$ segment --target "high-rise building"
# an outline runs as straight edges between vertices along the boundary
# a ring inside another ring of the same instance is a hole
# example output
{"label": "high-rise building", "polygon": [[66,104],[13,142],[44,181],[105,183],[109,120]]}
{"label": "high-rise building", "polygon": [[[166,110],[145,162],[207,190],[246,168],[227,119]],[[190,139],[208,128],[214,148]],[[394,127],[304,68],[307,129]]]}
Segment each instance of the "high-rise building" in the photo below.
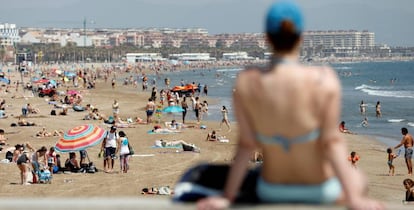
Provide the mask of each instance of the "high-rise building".
{"label": "high-rise building", "polygon": [[345,30],[336,30],[334,31],[330,30],[328,31],[308,31],[304,32],[304,36],[303,48],[327,48],[334,49],[332,48],[354,49],[363,49],[370,48],[375,46],[375,33],[367,31]]}
{"label": "high-rise building", "polygon": [[0,46],[11,46],[15,44],[16,43],[20,42],[19,30],[18,29],[15,24],[3,23],[5,24],[0,24]]}

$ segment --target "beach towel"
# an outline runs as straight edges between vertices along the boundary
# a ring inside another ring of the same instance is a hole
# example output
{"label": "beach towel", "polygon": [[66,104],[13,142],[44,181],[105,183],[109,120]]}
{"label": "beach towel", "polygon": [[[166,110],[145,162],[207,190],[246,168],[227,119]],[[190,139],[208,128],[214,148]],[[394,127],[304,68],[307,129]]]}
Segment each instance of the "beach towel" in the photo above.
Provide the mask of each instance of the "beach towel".
{"label": "beach towel", "polygon": [[151,134],[176,134],[176,132],[156,132],[158,133],[154,132],[152,131],[154,130],[150,130],[146,133]]}
{"label": "beach towel", "polygon": [[[230,168],[230,166],[222,164],[218,165],[208,164],[201,164],[187,170],[175,186],[173,200],[177,202],[194,202],[202,198],[209,196],[220,195],[224,188]],[[256,181],[260,171],[256,169],[250,169],[247,173],[236,199],[235,198],[235,203],[255,203],[259,202],[256,193]]]}
{"label": "beach towel", "polygon": [[156,155],[153,154],[135,154],[130,156],[134,157],[151,157]]}
{"label": "beach towel", "polygon": [[167,146],[160,146],[154,145],[150,147],[153,148],[169,148],[178,149],[182,149],[183,148],[182,145]]}

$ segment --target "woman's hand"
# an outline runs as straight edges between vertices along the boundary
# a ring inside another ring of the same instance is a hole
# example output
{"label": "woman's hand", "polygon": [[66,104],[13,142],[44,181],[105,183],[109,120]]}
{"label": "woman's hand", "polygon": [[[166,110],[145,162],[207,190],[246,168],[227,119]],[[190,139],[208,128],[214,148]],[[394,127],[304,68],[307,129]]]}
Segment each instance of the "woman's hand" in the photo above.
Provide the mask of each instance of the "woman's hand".
{"label": "woman's hand", "polygon": [[200,210],[212,210],[227,209],[230,205],[231,204],[229,200],[223,197],[219,197],[215,196],[217,197],[210,197],[202,199],[197,202],[197,209]]}

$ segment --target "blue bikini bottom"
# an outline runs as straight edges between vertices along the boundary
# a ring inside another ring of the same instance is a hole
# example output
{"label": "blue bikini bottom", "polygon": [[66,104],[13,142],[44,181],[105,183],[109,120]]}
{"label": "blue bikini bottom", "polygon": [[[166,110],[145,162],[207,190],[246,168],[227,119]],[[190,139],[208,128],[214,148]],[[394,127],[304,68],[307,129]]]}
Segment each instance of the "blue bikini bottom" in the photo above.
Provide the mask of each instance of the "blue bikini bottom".
{"label": "blue bikini bottom", "polygon": [[257,182],[257,195],[259,199],[263,202],[276,203],[301,203],[324,204],[333,204],[340,196],[342,192],[341,184],[338,179],[334,177],[320,184],[308,185],[286,184],[274,184],[265,182],[260,175]]}

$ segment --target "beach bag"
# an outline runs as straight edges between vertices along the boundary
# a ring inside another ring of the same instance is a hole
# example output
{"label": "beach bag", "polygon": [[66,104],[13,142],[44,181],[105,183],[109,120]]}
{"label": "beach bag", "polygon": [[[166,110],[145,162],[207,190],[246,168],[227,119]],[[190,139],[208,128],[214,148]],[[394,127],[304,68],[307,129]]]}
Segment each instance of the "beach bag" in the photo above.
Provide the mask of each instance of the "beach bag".
{"label": "beach bag", "polygon": [[41,170],[39,174],[39,183],[51,183],[52,175],[50,171],[46,169],[45,170]]}
{"label": "beach bag", "polygon": [[128,142],[129,155],[131,155],[135,154],[134,150],[130,143]]}
{"label": "beach bag", "polygon": [[12,162],[13,157],[13,153],[11,151],[7,151],[5,155],[5,159],[8,159],[10,163],[11,162]]}
{"label": "beach bag", "polygon": [[[175,186],[174,191],[173,200],[177,202],[195,202],[200,199],[210,196],[221,195],[225,186],[230,168],[230,166],[221,164],[220,165],[206,164],[201,164],[187,170]],[[256,192],[256,185],[259,174],[259,169],[252,169],[247,172],[239,191],[234,203],[255,203],[259,202]]]}
{"label": "beach bag", "polygon": [[196,152],[200,152],[200,149],[196,147],[196,146],[192,144],[193,145],[182,144],[183,151],[189,151]]}
{"label": "beach bag", "polygon": [[52,115],[56,115],[56,110],[53,109],[53,111],[52,109],[50,114]]}
{"label": "beach bag", "polygon": [[94,162],[90,162],[87,168],[87,173],[93,173],[97,172],[97,170],[94,164],[92,163]]}

